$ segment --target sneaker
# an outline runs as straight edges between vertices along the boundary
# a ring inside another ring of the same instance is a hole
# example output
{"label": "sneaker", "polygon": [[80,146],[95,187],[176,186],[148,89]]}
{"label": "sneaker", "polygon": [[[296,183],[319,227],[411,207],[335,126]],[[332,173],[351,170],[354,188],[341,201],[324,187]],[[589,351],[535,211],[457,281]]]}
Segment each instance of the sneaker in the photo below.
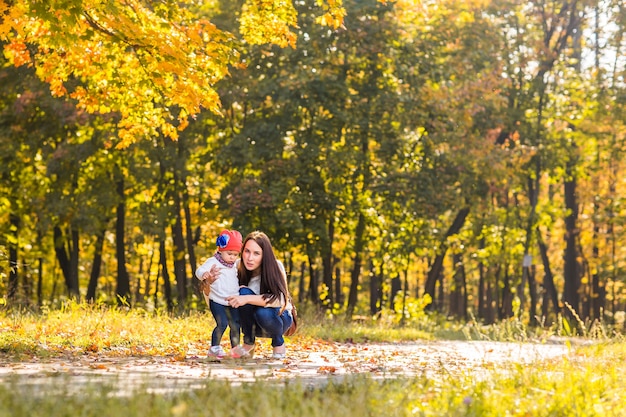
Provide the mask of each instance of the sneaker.
{"label": "sneaker", "polygon": [[209,349],[208,356],[210,358],[220,360],[224,358],[227,355],[221,346],[213,346]]}
{"label": "sneaker", "polygon": [[286,356],[286,349],[284,345],[280,346],[278,346],[273,348],[272,358],[274,359],[281,360],[285,358]]}
{"label": "sneaker", "polygon": [[255,348],[254,346],[248,350],[249,349],[247,349],[241,345],[237,346],[231,350],[231,356],[234,358],[251,358],[254,356],[254,352]]}

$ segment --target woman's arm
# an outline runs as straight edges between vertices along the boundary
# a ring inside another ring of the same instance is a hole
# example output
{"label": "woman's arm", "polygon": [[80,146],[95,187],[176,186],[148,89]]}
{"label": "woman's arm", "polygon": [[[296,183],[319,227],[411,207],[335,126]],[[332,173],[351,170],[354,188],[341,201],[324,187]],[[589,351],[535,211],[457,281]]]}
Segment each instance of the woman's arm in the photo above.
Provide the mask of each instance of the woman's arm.
{"label": "woman's arm", "polygon": [[263,307],[282,307],[281,299],[277,299],[270,303],[261,295],[235,295],[226,298],[230,306],[236,308],[248,304]]}

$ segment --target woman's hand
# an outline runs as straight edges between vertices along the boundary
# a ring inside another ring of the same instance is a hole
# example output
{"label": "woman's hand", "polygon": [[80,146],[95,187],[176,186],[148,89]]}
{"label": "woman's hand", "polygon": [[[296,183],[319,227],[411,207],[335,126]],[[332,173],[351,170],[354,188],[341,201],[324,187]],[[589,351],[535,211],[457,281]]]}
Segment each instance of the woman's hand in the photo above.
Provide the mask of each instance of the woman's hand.
{"label": "woman's hand", "polygon": [[246,296],[244,295],[233,295],[235,296],[230,296],[226,298],[227,301],[231,307],[236,308],[240,307],[247,304]]}

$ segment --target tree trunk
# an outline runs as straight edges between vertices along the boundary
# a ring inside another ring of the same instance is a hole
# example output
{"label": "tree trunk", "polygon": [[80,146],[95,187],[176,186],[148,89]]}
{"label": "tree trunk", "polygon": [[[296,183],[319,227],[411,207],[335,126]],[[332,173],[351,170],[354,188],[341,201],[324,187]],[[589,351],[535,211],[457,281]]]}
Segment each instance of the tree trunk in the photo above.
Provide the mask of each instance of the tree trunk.
{"label": "tree trunk", "polygon": [[[404,279],[402,297],[402,308],[401,325],[405,324],[407,309],[407,300],[409,287],[408,287],[409,265],[407,261],[407,265],[405,270],[404,271]],[[419,297],[419,293],[415,296]]]}
{"label": "tree trunk", "polygon": [[510,277],[508,271],[508,265],[503,268],[504,272],[503,283],[500,308],[499,309],[499,319],[502,320],[513,316],[513,311],[512,307],[513,295],[511,288]]}
{"label": "tree trunk", "polygon": [[293,273],[294,267],[293,254],[289,252],[288,256],[285,256],[286,260],[287,260],[286,264],[286,268],[288,287],[291,296],[294,301],[295,299],[295,291],[294,291],[296,283],[296,278]]}
{"label": "tree trunk", "polygon": [[[155,251],[151,248],[150,253],[149,265],[144,275],[144,295],[146,298],[149,296],[151,289],[151,273],[153,265]],[[155,290],[155,294],[159,292]],[[157,280],[158,282],[158,277]]]}
{"label": "tree trunk", "polygon": [[[197,265],[192,227],[192,222],[189,204],[189,191],[187,185],[188,172],[186,167],[189,156],[189,151],[187,147],[187,143],[184,136],[181,136],[176,143],[177,147],[177,157],[178,163],[174,165],[173,169],[176,182],[174,188],[176,191],[176,196],[180,196],[177,212],[182,208],[185,221],[185,238],[182,245],[177,245],[184,255],[186,249],[191,272],[193,278]],[[184,296],[187,300],[190,284],[197,296],[202,297],[199,290],[199,280],[195,279],[188,280],[186,275],[185,260],[183,255],[182,265],[175,266],[176,270],[177,281],[182,278],[184,285]],[[182,218],[181,220],[181,235],[182,233]]]}
{"label": "tree trunk", "polygon": [[[540,229],[536,227],[537,239],[542,260],[544,273],[543,286],[546,292],[547,298],[552,302],[554,310],[553,309],[555,315],[559,315],[561,313],[561,309],[559,305],[558,296],[551,269],[547,248],[542,238]],[[546,308],[544,303],[544,307],[542,311],[544,318],[547,318],[548,309]]]}
{"label": "tree trunk", "polygon": [[334,279],[335,289],[334,293],[335,297],[335,303],[339,305],[342,305],[344,301],[342,290],[341,274],[341,270],[339,267],[335,267],[335,277]]}
{"label": "tree trunk", "polygon": [[351,273],[351,280],[346,313],[348,319],[351,319],[354,313],[358,299],[358,295],[359,277],[361,272],[362,256],[364,245],[365,221],[365,216],[361,211],[359,214],[354,240],[354,254],[353,267]]}
{"label": "tree trunk", "polygon": [[37,277],[38,277],[36,294],[37,292],[37,306],[40,307],[43,305],[43,267],[44,263],[42,257],[37,258],[38,268],[38,272]]}
{"label": "tree trunk", "polygon": [[436,306],[437,306],[436,310],[441,312],[445,311],[445,289],[443,277],[444,272],[442,268],[440,274],[437,280],[436,287],[438,295],[436,298]]}
{"label": "tree trunk", "polygon": [[[78,287],[77,270],[74,274],[73,269],[74,264],[71,260],[71,256],[66,248],[66,241],[63,232],[59,226],[54,226],[53,232],[54,238],[55,253],[65,280],[66,288],[70,297],[78,298],[79,291]],[[74,250],[69,252],[73,254]]]}
{"label": "tree trunk", "polygon": [[71,247],[70,256],[70,278],[72,291],[71,292],[78,302],[80,300],[79,281],[79,271],[78,267],[79,263],[80,247],[79,243],[80,241],[78,227],[71,227],[71,233],[70,231],[71,240],[70,249]]}
{"label": "tree trunk", "polygon": [[[486,318],[487,306],[486,287],[485,272],[485,268],[482,260],[478,265],[478,273],[479,277],[478,284],[478,295],[477,312],[477,316],[479,320],[483,320]],[[483,240],[481,240],[481,249],[483,246]]]}
{"label": "tree trunk", "polygon": [[500,290],[500,277],[502,270],[502,266],[498,265],[494,273],[494,278],[493,294],[494,300],[492,300],[492,310],[493,318],[494,322],[500,318],[501,293]]}
{"label": "tree trunk", "polygon": [[[599,241],[601,232],[600,225],[598,220],[600,216],[600,196],[596,195],[593,206],[593,233],[592,240],[593,244],[592,253],[594,263],[596,266],[591,273],[591,287],[590,302],[591,318],[594,320],[602,320],[601,314],[605,307],[605,296],[604,285],[600,282],[599,265],[601,265],[600,256]],[[603,36],[600,25],[601,15],[597,2],[594,8],[594,52],[597,81],[596,87],[602,90],[603,80],[600,61],[600,57],[602,53],[601,40]],[[598,147],[595,160],[598,170],[602,165],[600,152]],[[594,179],[594,189],[599,195],[600,186],[597,175]],[[608,176],[611,177],[611,169]]]}
{"label": "tree trunk", "polygon": [[66,287],[70,288],[69,287],[69,257],[65,248],[65,242],[63,234],[61,228],[58,226],[54,226],[53,231],[54,239],[54,243],[55,253],[58,261],[66,283]]}
{"label": "tree trunk", "polygon": [[125,240],[125,200],[124,179],[118,167],[116,183],[116,187],[119,200],[116,211],[116,248],[117,270],[117,277],[116,294],[118,305],[123,306],[130,306],[130,279],[126,265]]}
{"label": "tree trunk", "polygon": [[332,247],[334,239],[334,219],[331,215],[328,224],[328,243],[322,250],[323,281],[327,291],[327,299],[325,300],[327,304],[327,308],[332,308],[335,302],[333,282],[333,249]]}
{"label": "tree trunk", "polygon": [[443,267],[443,263],[448,249],[447,240],[450,237],[456,234],[461,230],[470,211],[469,207],[465,207],[458,212],[455,219],[444,236],[444,240],[441,242],[439,250],[432,265],[428,272],[427,279],[425,285],[425,293],[430,295],[433,302],[428,307],[431,311],[436,304],[434,300],[438,300],[435,293],[435,285],[441,274]]}
{"label": "tree trunk", "polygon": [[[159,258],[161,273],[162,271],[164,295],[166,300],[166,303],[168,312],[173,313],[174,305],[172,297],[171,285],[169,273],[167,264],[167,260],[165,242],[162,238],[159,246],[160,260]],[[157,292],[155,290],[155,298]]]}
{"label": "tree trunk", "polygon": [[319,305],[320,302],[318,288],[318,272],[314,265],[314,261],[309,254],[307,257],[308,263],[309,275],[310,279],[309,280],[309,291],[308,289],[309,300],[315,305]]}
{"label": "tree trunk", "polygon": [[15,302],[17,295],[19,281],[18,274],[18,248],[20,224],[20,218],[15,213],[11,212],[9,217],[13,238],[9,243],[9,277],[7,298],[9,302]]}
{"label": "tree trunk", "polygon": [[174,258],[174,270],[178,295],[178,307],[179,311],[183,311],[185,309],[187,297],[187,284],[185,253],[185,244],[180,206],[180,200],[178,193],[174,193],[174,209],[175,221],[171,228],[173,244]]}
{"label": "tree trunk", "polygon": [[395,306],[396,298],[397,297],[399,292],[402,291],[402,281],[399,275],[397,275],[391,279],[391,285],[389,297],[389,308],[393,311],[395,310]]}
{"label": "tree trunk", "polygon": [[381,270],[377,273],[373,264],[374,263],[370,263],[370,304],[370,312],[373,316],[377,314],[381,311],[382,305],[382,264],[381,266]]}
{"label": "tree trunk", "polygon": [[492,288],[490,280],[487,280],[486,285],[485,306],[486,306],[484,318],[484,322],[487,324],[491,324],[495,322],[495,313],[493,295],[494,292]]}
{"label": "tree trunk", "polygon": [[302,261],[300,269],[300,279],[299,286],[298,301],[301,305],[307,297],[306,296],[305,283],[305,279],[306,263]]}
{"label": "tree trunk", "polygon": [[536,271],[533,265],[528,271],[527,275],[529,292],[529,300],[530,298],[529,307],[529,321],[531,326],[535,326],[538,324],[537,317],[538,296],[537,292],[536,275]]}
{"label": "tree trunk", "polygon": [[94,254],[91,272],[86,297],[87,302],[93,303],[95,301],[97,286],[98,279],[100,275],[101,268],[102,262],[103,244],[104,242],[105,230],[103,230],[97,235],[94,250]]}
{"label": "tree trunk", "polygon": [[144,265],[145,257],[142,256],[139,260],[139,266],[136,277],[135,281],[134,298],[134,302],[137,304],[141,304],[143,301],[143,297],[141,287],[142,282],[142,278],[144,275],[144,271],[143,267]]}
{"label": "tree trunk", "polygon": [[[195,248],[196,240],[192,228],[192,222],[189,204],[189,195],[186,183],[186,179],[182,180],[183,192],[183,210],[185,218],[185,232],[187,251],[189,259],[190,270],[192,271],[192,278],[197,268],[197,262],[195,252]],[[196,279],[192,279],[192,289],[197,296],[200,296],[199,285],[198,287],[200,281]]]}
{"label": "tree trunk", "polygon": [[580,288],[580,275],[578,261],[578,253],[577,244],[579,233],[577,226],[578,215],[577,188],[573,162],[569,162],[566,169],[566,173],[567,177],[564,183],[564,195],[567,214],[565,220],[565,237],[566,245],[564,257],[564,291],[563,298],[564,302],[568,304],[573,311],[566,309],[564,313],[572,319],[574,314],[580,315],[580,300],[578,292]]}
{"label": "tree trunk", "polygon": [[460,319],[466,318],[467,312],[467,288],[465,271],[461,254],[455,253],[453,256],[454,271],[453,281],[454,279],[454,284],[450,292],[450,311],[453,316]]}
{"label": "tree trunk", "polygon": [[[541,174],[541,165],[539,155],[534,155],[535,169],[534,175],[527,176],[528,196],[530,204],[530,213],[527,220],[526,232],[526,236],[524,244],[524,253],[522,263],[522,276],[519,294],[521,304],[520,309],[525,309],[524,294],[524,286],[528,282],[529,294],[531,298],[529,308],[531,325],[534,323],[536,315],[536,297],[532,297],[534,292],[536,296],[536,290],[531,282],[530,273],[530,269],[532,266],[532,257],[529,252],[533,237],[533,233],[535,226],[536,209],[538,202],[538,197]],[[516,207],[518,205],[516,198]]]}

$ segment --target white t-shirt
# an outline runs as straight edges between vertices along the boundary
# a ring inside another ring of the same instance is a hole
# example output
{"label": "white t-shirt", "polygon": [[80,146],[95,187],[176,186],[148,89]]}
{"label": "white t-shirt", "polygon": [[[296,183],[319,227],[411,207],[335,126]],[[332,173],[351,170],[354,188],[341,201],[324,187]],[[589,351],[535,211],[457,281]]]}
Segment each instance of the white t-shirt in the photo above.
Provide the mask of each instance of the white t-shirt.
{"label": "white t-shirt", "polygon": [[209,299],[219,304],[228,306],[227,297],[239,294],[239,283],[237,275],[237,267],[238,259],[232,267],[227,267],[222,264],[213,256],[205,261],[195,272],[196,276],[199,280],[203,280],[202,276],[205,272],[209,272],[212,266],[215,265],[220,269],[220,276],[210,285],[210,293],[208,297],[205,294],[205,298],[208,304]]}

